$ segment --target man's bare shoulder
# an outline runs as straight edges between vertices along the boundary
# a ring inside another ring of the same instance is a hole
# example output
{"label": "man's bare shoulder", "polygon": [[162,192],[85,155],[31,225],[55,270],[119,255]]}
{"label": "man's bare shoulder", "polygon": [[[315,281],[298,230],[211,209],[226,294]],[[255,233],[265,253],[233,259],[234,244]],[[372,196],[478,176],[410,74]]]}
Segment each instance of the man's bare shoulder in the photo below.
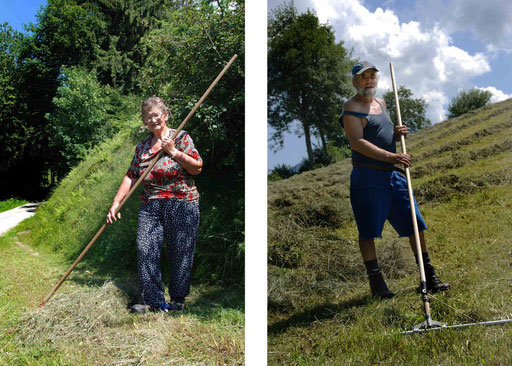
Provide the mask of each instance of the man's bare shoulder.
{"label": "man's bare shoulder", "polygon": [[378,98],[375,97],[376,100],[382,105],[386,108],[387,108],[386,103],[384,99]]}
{"label": "man's bare shoulder", "polygon": [[344,104],[344,111],[363,112],[364,112],[363,108],[364,106],[364,104],[362,103],[354,97],[349,98]]}

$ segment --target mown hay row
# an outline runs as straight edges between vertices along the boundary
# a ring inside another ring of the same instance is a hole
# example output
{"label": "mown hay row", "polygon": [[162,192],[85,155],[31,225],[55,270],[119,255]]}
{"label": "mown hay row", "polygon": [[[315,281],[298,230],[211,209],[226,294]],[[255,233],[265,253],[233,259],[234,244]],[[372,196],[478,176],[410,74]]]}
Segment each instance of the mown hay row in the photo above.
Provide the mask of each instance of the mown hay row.
{"label": "mown hay row", "polygon": [[[483,138],[488,136],[497,134],[511,127],[512,127],[512,118],[504,122],[499,123],[495,125],[486,125],[482,128],[476,131],[470,135],[461,139],[455,141],[451,141],[436,148],[417,155],[414,155],[414,159],[418,161],[422,161],[434,156],[438,156],[444,153],[458,150],[465,146],[467,146],[478,142]],[[432,144],[432,140],[430,140],[429,144]],[[414,151],[412,148],[410,151]]]}
{"label": "mown hay row", "polygon": [[415,189],[415,197],[419,203],[434,202],[446,202],[458,195],[464,195],[473,193],[489,187],[507,185],[512,184],[512,168],[503,168],[481,174],[470,174],[466,175],[448,174],[444,175],[418,185]]}
{"label": "mown hay row", "polygon": [[421,165],[416,165],[411,170],[411,174],[413,178],[419,178],[431,174],[432,172],[458,168],[465,166],[471,163],[501,154],[512,149],[512,140],[506,140],[503,142],[499,143],[476,150],[466,151],[455,151],[448,157],[433,163],[428,163]]}
{"label": "mown hay row", "polygon": [[[486,106],[455,118],[438,123],[432,126],[420,131],[416,134],[410,136],[410,143],[411,147],[418,149],[418,148],[431,145],[432,141],[438,140],[446,136],[454,136],[458,134],[463,134],[469,127],[492,120],[495,116],[501,116],[500,120],[504,118],[508,120],[512,118],[512,100],[508,100],[487,106]],[[489,111],[488,115],[485,111]]]}

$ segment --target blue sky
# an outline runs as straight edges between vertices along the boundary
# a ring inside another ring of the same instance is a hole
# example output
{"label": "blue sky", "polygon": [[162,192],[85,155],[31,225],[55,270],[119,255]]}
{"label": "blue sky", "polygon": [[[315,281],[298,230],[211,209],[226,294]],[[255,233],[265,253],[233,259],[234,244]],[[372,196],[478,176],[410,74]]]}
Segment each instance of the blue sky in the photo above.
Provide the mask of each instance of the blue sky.
{"label": "blue sky", "polygon": [[[449,102],[462,89],[479,88],[491,91],[493,95],[491,103],[512,97],[512,21],[512,2],[508,0],[426,0],[419,1],[405,0],[297,0],[293,2],[300,13],[308,9],[314,9],[321,21],[332,26],[338,41],[343,41],[347,48],[353,48],[353,57],[369,60],[380,68],[381,76],[377,96],[382,96],[385,90],[391,89],[388,64],[393,61],[397,83],[411,89],[415,95],[423,97],[429,105],[426,116],[434,123],[444,120]],[[286,136],[285,148],[275,153],[268,149],[268,169],[283,163],[291,165],[299,163],[306,155],[305,142],[291,133]],[[285,1],[279,0],[268,0],[269,11]],[[268,136],[273,132],[270,127]]]}
{"label": "blue sky", "polygon": [[35,23],[36,20],[35,15],[42,5],[46,5],[46,0],[0,0],[0,23],[8,22],[16,31],[24,32],[23,24],[27,24],[31,22]]}

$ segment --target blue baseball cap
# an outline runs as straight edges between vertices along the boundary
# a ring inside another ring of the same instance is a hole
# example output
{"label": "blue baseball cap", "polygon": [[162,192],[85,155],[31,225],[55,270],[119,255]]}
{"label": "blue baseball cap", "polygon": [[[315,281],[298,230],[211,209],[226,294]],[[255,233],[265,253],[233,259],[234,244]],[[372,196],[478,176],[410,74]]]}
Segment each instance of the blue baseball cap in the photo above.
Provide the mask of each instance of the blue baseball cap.
{"label": "blue baseball cap", "polygon": [[362,61],[362,62],[355,64],[352,69],[352,75],[361,74],[365,71],[369,69],[375,69],[376,71],[380,71],[372,64],[371,64],[367,61]]}

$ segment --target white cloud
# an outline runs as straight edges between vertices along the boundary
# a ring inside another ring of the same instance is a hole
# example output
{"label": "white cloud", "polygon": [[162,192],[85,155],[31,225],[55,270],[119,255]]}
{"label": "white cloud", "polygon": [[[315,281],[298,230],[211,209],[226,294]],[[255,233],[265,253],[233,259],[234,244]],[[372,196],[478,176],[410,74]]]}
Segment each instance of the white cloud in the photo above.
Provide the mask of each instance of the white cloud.
{"label": "white cloud", "polygon": [[493,103],[499,102],[507,99],[512,98],[512,95],[508,95],[506,94],[502,91],[492,86],[489,86],[484,88],[480,87],[477,87],[477,89],[491,92],[492,94],[492,98],[491,96],[490,102]]}
{"label": "white cloud", "polygon": [[425,0],[417,2],[416,13],[418,17],[427,23],[438,23],[445,31],[450,33],[457,32],[470,32],[478,39],[487,46],[488,51],[499,50],[504,50],[509,52],[512,47],[512,2],[509,0],[487,0],[483,1],[479,0]]}
{"label": "white cloud", "polygon": [[422,96],[426,102],[430,107],[427,113],[427,118],[433,121],[441,121],[445,119],[445,112],[442,106],[448,103],[448,99],[444,92],[436,91],[431,91],[426,93]]}
{"label": "white cloud", "polygon": [[353,57],[367,60],[376,64],[381,70],[380,92],[391,88],[388,63],[393,61],[397,84],[406,86],[417,96],[423,97],[429,104],[427,115],[435,124],[445,118],[443,107],[447,104],[447,95],[455,95],[458,89],[471,87],[469,80],[490,71],[490,66],[485,55],[481,53],[471,54],[460,48],[454,46],[449,34],[441,27],[434,23],[430,28],[417,21],[402,22],[393,11],[377,8],[373,13],[356,0],[312,0],[320,20],[332,25],[336,33],[337,39],[344,41],[347,48],[353,48]]}

